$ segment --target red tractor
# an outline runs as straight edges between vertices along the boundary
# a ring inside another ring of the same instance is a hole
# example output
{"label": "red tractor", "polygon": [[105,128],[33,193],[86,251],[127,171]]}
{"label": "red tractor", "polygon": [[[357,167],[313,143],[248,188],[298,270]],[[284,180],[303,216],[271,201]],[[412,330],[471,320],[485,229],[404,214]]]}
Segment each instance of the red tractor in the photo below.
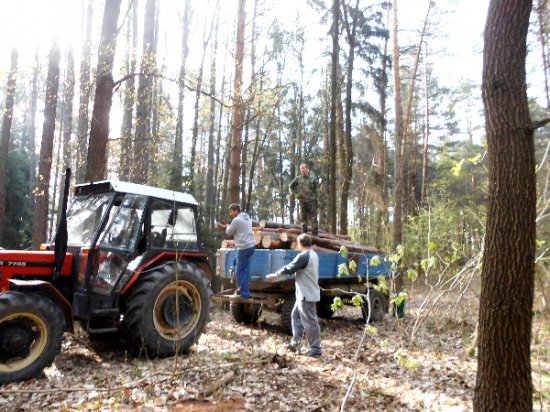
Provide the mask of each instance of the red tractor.
{"label": "red tractor", "polygon": [[[212,274],[206,253],[202,251],[197,215],[197,203],[191,195],[137,184],[111,181],[76,185],[74,198],[68,212],[65,200],[53,247],[46,245],[39,251],[0,250],[0,384],[29,378],[37,375],[52,362],[60,350],[64,332],[73,330],[73,321],[77,319],[90,335],[121,331],[125,333],[135,348],[152,356],[168,356],[185,352],[197,341],[205,326],[209,315],[211,290],[209,285]],[[66,182],[65,199],[69,190]]]}

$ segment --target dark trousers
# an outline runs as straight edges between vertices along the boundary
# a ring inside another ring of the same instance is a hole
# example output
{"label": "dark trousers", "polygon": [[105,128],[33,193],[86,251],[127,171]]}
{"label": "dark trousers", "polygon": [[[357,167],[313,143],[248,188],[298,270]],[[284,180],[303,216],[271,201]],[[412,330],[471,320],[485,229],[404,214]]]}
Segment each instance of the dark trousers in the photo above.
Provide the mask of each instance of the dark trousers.
{"label": "dark trousers", "polygon": [[317,203],[304,202],[300,202],[300,216],[301,222],[304,227],[304,231],[306,231],[308,224],[312,229],[315,235],[318,231],[317,208]]}

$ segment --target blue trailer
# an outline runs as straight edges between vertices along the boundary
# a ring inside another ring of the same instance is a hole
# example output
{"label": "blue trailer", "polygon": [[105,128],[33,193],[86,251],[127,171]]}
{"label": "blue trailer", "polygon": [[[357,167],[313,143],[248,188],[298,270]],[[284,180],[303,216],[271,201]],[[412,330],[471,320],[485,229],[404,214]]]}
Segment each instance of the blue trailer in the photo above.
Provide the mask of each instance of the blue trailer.
{"label": "blue trailer", "polygon": [[[350,253],[344,258],[339,252],[318,252],[319,260],[319,284],[321,288],[321,300],[317,306],[318,316],[326,319],[331,317],[333,313],[331,306],[335,297],[339,297],[344,304],[351,305],[353,297],[359,294],[363,295],[362,313],[365,319],[372,322],[380,322],[389,308],[389,298],[375,287],[379,282],[380,277],[388,278],[391,272],[390,265],[385,259],[383,254],[367,253]],[[291,332],[291,313],[295,300],[294,276],[287,276],[276,282],[268,282],[265,277],[292,261],[299,252],[294,250],[278,249],[256,249],[250,261],[248,268],[251,299],[244,299],[235,295],[235,289],[229,289],[215,295],[213,300],[219,302],[229,302],[230,311],[235,321],[242,323],[255,323],[263,309],[280,313],[282,326],[286,331]],[[234,280],[235,266],[237,253],[236,249],[226,248],[217,250],[216,275],[222,278]],[[342,263],[348,270],[348,274],[340,270]]]}

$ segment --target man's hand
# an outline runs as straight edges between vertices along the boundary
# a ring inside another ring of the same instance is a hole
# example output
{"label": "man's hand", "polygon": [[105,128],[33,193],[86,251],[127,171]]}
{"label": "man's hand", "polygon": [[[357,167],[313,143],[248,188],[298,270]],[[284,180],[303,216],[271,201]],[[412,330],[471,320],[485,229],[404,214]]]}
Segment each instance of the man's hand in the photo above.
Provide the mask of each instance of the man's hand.
{"label": "man's hand", "polygon": [[225,231],[227,225],[226,225],[222,223],[218,222],[216,225],[217,229],[221,231]]}
{"label": "man's hand", "polygon": [[266,280],[269,282],[275,282],[278,278],[279,277],[275,274],[270,274],[266,275]]}

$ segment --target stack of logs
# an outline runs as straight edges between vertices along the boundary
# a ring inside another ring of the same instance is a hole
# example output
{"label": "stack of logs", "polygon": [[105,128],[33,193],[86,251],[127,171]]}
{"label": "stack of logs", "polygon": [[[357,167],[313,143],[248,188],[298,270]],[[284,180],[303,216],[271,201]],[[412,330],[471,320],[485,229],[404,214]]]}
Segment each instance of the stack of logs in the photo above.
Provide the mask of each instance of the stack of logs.
{"label": "stack of logs", "polygon": [[[297,237],[302,233],[302,226],[295,224],[286,224],[261,220],[263,221],[253,222],[253,231],[256,242],[256,249],[297,249]],[[345,246],[349,252],[356,253],[369,253],[380,254],[384,252],[374,247],[352,243],[350,235],[338,235],[332,234],[320,229],[318,235],[313,235],[308,232],[312,239],[314,250],[321,251],[339,251],[342,246]],[[234,242],[231,240],[223,240],[221,246],[223,248],[234,247]]]}

